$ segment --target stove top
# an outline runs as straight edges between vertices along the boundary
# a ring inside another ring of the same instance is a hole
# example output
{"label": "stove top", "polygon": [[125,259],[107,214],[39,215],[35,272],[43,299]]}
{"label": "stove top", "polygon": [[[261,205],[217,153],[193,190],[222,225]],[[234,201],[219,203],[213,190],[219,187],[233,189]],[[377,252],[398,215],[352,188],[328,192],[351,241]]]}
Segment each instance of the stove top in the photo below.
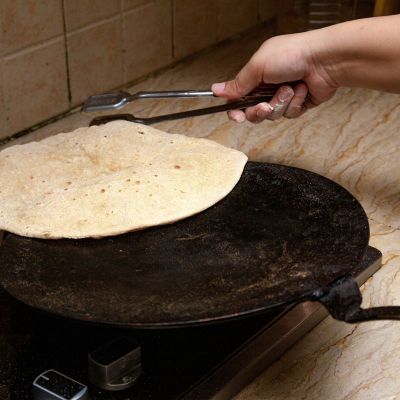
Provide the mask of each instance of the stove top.
{"label": "stove top", "polygon": [[[55,369],[68,376],[89,386],[90,400],[106,400],[183,399],[187,400],[230,399],[308,331],[326,317],[327,313],[320,304],[307,302],[281,310],[214,325],[162,330],[127,330],[84,324],[39,312],[17,302],[0,290],[0,352],[2,361],[0,365],[0,400],[13,400],[32,399],[32,383],[36,376],[48,369]],[[95,388],[89,383],[87,360],[88,354],[109,341],[120,336],[129,336],[135,338],[141,346],[143,373],[133,387],[122,392],[109,392]],[[370,247],[363,261],[355,272],[358,283],[362,283],[380,267],[381,252]]]}

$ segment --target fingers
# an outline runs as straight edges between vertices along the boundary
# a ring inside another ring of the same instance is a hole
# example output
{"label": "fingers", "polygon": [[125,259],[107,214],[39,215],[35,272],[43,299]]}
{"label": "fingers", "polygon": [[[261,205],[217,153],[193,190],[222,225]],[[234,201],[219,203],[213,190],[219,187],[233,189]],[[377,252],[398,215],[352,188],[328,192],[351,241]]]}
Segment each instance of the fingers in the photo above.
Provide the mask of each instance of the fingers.
{"label": "fingers", "polygon": [[273,112],[271,114],[268,119],[275,120],[281,118],[286,112],[288,108],[290,103],[294,96],[294,90],[289,86],[281,86],[273,98],[270,102],[270,104],[273,108]]}
{"label": "fingers", "polygon": [[290,118],[296,118],[302,115],[306,110],[305,102],[308,94],[308,87],[304,84],[298,84],[294,89],[294,95],[289,104],[284,114],[285,117]]}
{"label": "fingers", "polygon": [[246,109],[245,114],[247,120],[253,123],[259,123],[266,119],[273,120],[279,119],[284,115],[287,110],[290,103],[294,95],[294,90],[289,86],[281,86],[278,90],[272,100],[268,103],[261,103],[254,106]]}
{"label": "fingers", "polygon": [[244,96],[250,92],[262,82],[262,68],[256,63],[253,57],[242,69],[238,74],[235,79],[227,82],[217,83],[213,84],[211,88],[215,95],[225,97],[229,99],[237,99]]}
{"label": "fingers", "polygon": [[246,119],[245,113],[242,111],[237,109],[235,110],[228,111],[228,118],[236,122],[241,123],[245,121]]}
{"label": "fingers", "polygon": [[245,116],[248,121],[255,123],[259,123],[270,117],[274,110],[272,106],[268,103],[264,102],[260,103],[255,106],[247,108],[245,112]]}
{"label": "fingers", "polygon": [[244,122],[246,119],[253,123],[259,123],[267,119],[272,120],[276,120],[282,117],[291,118],[296,118],[300,116],[309,108],[314,106],[311,99],[307,100],[308,90],[307,86],[301,82],[294,89],[289,86],[284,86],[280,87],[270,103],[264,102],[248,108],[244,111],[240,110],[232,110],[227,113],[230,119],[240,123]]}

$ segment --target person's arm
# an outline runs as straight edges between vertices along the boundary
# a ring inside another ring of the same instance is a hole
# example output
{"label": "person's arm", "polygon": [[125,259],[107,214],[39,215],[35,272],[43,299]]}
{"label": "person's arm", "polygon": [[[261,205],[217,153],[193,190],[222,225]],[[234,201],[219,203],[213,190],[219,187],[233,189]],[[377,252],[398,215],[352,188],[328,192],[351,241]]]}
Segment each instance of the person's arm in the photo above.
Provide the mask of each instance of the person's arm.
{"label": "person's arm", "polygon": [[[345,86],[350,87],[362,87],[397,93],[400,93],[400,14],[391,16],[363,19],[339,24],[317,30],[301,33],[274,37],[266,41],[232,81],[214,84],[212,88],[215,94],[230,99],[236,99],[246,94],[262,83],[277,83],[300,80],[306,83],[297,85],[294,90],[288,86],[281,87],[274,98],[270,103],[262,103],[243,112],[239,110],[229,112],[229,117],[239,122],[247,119],[253,122],[260,122],[265,119],[276,119],[282,117],[298,117],[309,107],[316,106],[332,97],[337,88]],[[304,103],[308,92],[309,99]]]}

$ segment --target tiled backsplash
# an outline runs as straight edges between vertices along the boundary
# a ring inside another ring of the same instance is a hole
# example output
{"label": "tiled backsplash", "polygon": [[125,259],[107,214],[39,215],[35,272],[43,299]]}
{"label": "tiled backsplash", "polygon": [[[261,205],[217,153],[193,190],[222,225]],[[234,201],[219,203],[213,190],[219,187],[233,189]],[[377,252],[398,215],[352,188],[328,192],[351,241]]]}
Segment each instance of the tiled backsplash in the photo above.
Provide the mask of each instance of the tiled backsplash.
{"label": "tiled backsplash", "polygon": [[81,103],[90,95],[116,88],[191,54],[265,21],[274,18],[278,3],[274,0],[0,0],[0,138],[7,137],[65,112]]}

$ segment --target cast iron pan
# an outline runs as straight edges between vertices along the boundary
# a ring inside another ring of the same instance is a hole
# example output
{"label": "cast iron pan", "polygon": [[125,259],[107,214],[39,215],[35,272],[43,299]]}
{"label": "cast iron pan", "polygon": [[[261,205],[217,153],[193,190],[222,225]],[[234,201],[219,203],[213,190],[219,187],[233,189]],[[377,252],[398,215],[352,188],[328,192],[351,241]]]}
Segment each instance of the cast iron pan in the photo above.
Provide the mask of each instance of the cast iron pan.
{"label": "cast iron pan", "polygon": [[249,162],[246,167],[240,182],[224,200],[202,213],[174,224],[98,240],[40,240],[21,237],[9,234],[0,247],[0,282],[10,294],[28,305],[56,314],[85,321],[134,328],[149,328],[170,327],[219,321],[264,311],[306,300],[317,300],[324,304],[335,318],[351,322],[400,317],[399,308],[391,307],[364,310],[360,308],[361,296],[357,285],[351,276],[351,271],[361,260],[367,248],[369,237],[368,220],[362,208],[352,195],[335,183],[314,173],[291,167]]}

